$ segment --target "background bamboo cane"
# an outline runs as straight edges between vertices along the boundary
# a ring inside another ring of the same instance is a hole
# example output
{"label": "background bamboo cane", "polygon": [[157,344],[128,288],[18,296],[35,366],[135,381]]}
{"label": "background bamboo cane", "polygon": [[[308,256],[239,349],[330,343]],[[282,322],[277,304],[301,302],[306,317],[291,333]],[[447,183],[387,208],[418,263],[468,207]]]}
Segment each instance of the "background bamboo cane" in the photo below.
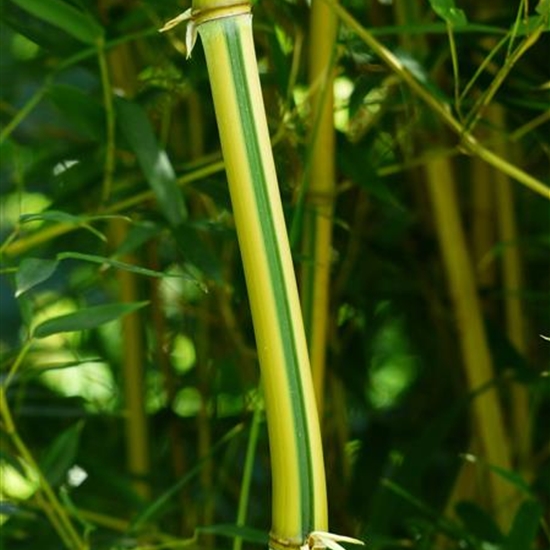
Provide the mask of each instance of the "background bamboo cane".
{"label": "background bamboo cane", "polygon": [[[433,206],[435,222],[450,292],[454,305],[457,328],[464,359],[465,371],[469,389],[474,392],[494,380],[494,374],[478,299],[476,293],[472,268],[458,214],[456,194],[454,180],[447,160],[437,158],[426,164],[426,174],[429,192]],[[507,470],[511,470],[511,461],[500,403],[495,388],[490,388],[481,395],[475,397],[473,403],[473,412],[479,432],[480,444],[487,462]],[[488,472],[492,504],[503,526],[508,526],[512,515],[511,505],[516,490],[508,482],[494,473]]]}
{"label": "background bamboo cane", "polygon": [[302,304],[305,326],[309,347],[314,385],[321,424],[323,419],[325,370],[328,330],[330,272],[333,214],[335,194],[335,174],[333,96],[333,82],[335,45],[337,22],[335,15],[328,5],[321,0],[314,0],[311,10],[309,56],[309,79],[312,92],[312,113],[311,152],[308,160],[304,222],[302,280]]}

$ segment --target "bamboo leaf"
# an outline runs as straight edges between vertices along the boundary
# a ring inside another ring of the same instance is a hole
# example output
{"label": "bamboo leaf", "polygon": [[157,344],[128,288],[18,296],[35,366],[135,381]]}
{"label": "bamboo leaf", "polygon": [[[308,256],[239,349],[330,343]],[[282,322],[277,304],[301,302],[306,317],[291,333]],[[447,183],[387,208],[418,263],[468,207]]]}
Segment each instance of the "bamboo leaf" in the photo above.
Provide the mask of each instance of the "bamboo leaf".
{"label": "bamboo leaf", "polygon": [[81,132],[88,138],[98,141],[105,139],[105,132],[104,123],[105,115],[102,106],[89,95],[84,93],[77,87],[64,84],[51,86],[48,91],[48,96],[63,115]]}
{"label": "bamboo leaf", "polygon": [[82,420],[64,431],[52,442],[40,463],[42,472],[50,483],[55,486],[63,481],[68,470],[74,463],[78,450],[80,438],[83,426]]}
{"label": "bamboo leaf", "polygon": [[95,21],[91,15],[80,10],[68,3],[60,0],[10,0],[14,3],[34,16],[55,26],[61,29],[78,40],[86,44],[95,45],[103,34],[103,28]]}
{"label": "bamboo leaf", "polygon": [[516,37],[530,35],[536,32],[546,32],[550,31],[550,17],[548,13],[546,16],[540,15],[533,15],[521,21],[516,25],[512,25],[511,30]]}
{"label": "bamboo leaf", "polygon": [[543,514],[543,508],[539,502],[532,500],[526,500],[520,507],[514,519],[509,535],[503,547],[503,550],[528,550],[534,548],[534,544]]}
{"label": "bamboo leaf", "polygon": [[17,457],[10,453],[4,450],[0,449],[0,461],[5,462],[11,466],[16,471],[20,474],[22,478],[26,478],[27,474],[21,462]]}
{"label": "bamboo leaf", "polygon": [[74,252],[65,252],[58,254],[57,260],[72,259],[86,261],[102,265],[106,265],[141,275],[157,278],[175,277],[178,278],[189,278],[179,273],[166,273],[145,268],[124,262],[101,256]]}
{"label": "bamboo leaf", "polygon": [[435,13],[443,19],[450,25],[455,26],[459,26],[466,25],[468,22],[465,14],[463,10],[457,8],[454,0],[430,0],[430,4]]}
{"label": "bamboo leaf", "polygon": [[76,312],[53,318],[38,325],[33,332],[33,336],[37,338],[44,338],[54,334],[66,332],[72,332],[95,328],[103,324],[110,322],[135,311],[149,304],[145,302],[123,303],[116,303],[91,307],[80,310]]}
{"label": "bamboo leaf", "polygon": [[456,514],[467,528],[469,532],[475,535],[481,540],[487,541],[491,543],[501,543],[504,537],[494,520],[485,510],[471,502],[459,502],[455,507]]}
{"label": "bamboo leaf", "polygon": [[115,103],[120,127],[128,143],[135,154],[139,164],[147,180],[157,199],[161,210],[168,221],[173,226],[179,226],[187,216],[185,205],[180,191],[177,185],[175,172],[165,151],[160,146],[155,136],[149,120],[146,114],[138,104],[119,98]]}
{"label": "bamboo leaf", "polygon": [[472,463],[479,463],[481,466],[486,468],[494,473],[523,493],[529,497],[533,494],[532,488],[530,486],[520,474],[512,470],[500,467],[490,463],[472,454],[463,454],[462,458]]}
{"label": "bamboo leaf", "polygon": [[15,297],[18,297],[40,283],[48,279],[55,271],[58,265],[57,260],[48,260],[33,258],[26,258],[21,263],[18,269],[15,277],[16,287]]}
{"label": "bamboo leaf", "polygon": [[542,16],[545,16],[550,19],[550,0],[539,0],[539,1],[535,9],[538,14]]}

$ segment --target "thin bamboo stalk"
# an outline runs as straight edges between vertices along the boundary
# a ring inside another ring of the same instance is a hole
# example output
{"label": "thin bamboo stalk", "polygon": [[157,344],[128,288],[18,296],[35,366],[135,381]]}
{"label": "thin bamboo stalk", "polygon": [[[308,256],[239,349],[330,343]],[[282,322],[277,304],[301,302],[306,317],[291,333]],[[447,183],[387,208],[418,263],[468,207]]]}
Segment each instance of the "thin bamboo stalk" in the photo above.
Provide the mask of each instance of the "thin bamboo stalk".
{"label": "thin bamboo stalk", "polygon": [[[134,490],[142,499],[150,498],[150,487],[147,481],[150,471],[150,460],[148,422],[145,410],[144,368],[145,360],[144,343],[140,315],[137,311],[121,318],[122,332],[122,371],[123,375],[126,458],[127,470],[133,478],[132,483]],[[107,201],[110,195],[114,172],[116,167],[114,153],[115,126],[112,84],[132,96],[135,92],[137,80],[135,67],[129,54],[127,44],[123,44],[110,51],[107,59],[103,44],[98,50],[103,86],[107,133],[106,154],[102,195],[102,201]],[[139,293],[136,274],[123,270],[117,270],[116,275],[119,286],[120,301],[130,303],[138,300]],[[121,219],[110,220],[111,244],[115,252],[125,239],[128,231],[128,224]],[[128,255],[123,261],[135,264],[135,259]]]}
{"label": "thin bamboo stalk", "polygon": [[[463,356],[468,387],[473,392],[491,383],[494,379],[494,375],[478,298],[476,293],[473,272],[460,219],[454,179],[449,162],[436,157],[425,166],[428,188],[433,206],[436,227],[446,274],[456,319],[457,331]],[[474,398],[472,406],[473,416],[485,459],[488,463],[506,469],[511,470],[511,461],[501,408],[495,388],[490,388]],[[512,516],[512,509],[510,505],[514,498],[514,489],[508,482],[492,472],[488,472],[491,496],[496,515],[502,526],[508,526]]]}
{"label": "thin bamboo stalk", "polygon": [[495,244],[495,190],[490,178],[493,171],[489,165],[474,157],[471,166],[471,178],[473,183],[472,192],[472,203],[471,242],[472,258],[475,270],[478,287],[482,289],[494,288],[496,284],[496,274],[495,262],[490,260],[492,251]]}
{"label": "thin bamboo stalk", "polygon": [[[240,495],[236,521],[236,525],[243,526],[246,524],[249,504],[253,470],[260,431],[260,427],[263,416],[263,407],[258,396],[254,405],[254,411],[252,418],[244,464]],[[233,550],[242,550],[243,541],[241,537],[235,537],[233,545]]]}
{"label": "thin bamboo stalk", "polygon": [[[518,352],[525,356],[528,350],[526,338],[526,321],[520,294],[523,284],[520,254],[518,243],[518,234],[515,220],[513,190],[511,183],[507,178],[503,177],[497,192],[498,217],[500,241],[506,244],[503,251],[502,264],[502,278],[505,291],[504,305],[508,337]],[[531,453],[531,419],[529,411],[529,395],[528,388],[514,381],[512,381],[512,429],[519,470],[525,473],[528,466]]]}
{"label": "thin bamboo stalk", "polygon": [[[138,313],[132,313],[122,318],[122,369],[125,407],[124,408],[126,452],[127,469],[133,477],[133,487],[137,494],[146,500],[150,495],[150,487],[146,480],[150,472],[149,434],[145,406],[144,374],[143,367],[145,363],[141,322]],[[139,295],[135,274],[124,270],[117,270],[120,301],[129,303],[137,301]],[[116,249],[123,241],[127,232],[127,225],[123,220],[116,219],[111,221],[112,244]],[[124,262],[133,263],[132,257],[125,257]]]}
{"label": "thin bamboo stalk", "polygon": [[89,547],[72,523],[68,513],[62,505],[54,490],[42,472],[28,447],[20,437],[9,406],[6,394],[10,378],[14,375],[18,365],[26,355],[32,342],[30,339],[22,349],[8,376],[0,388],[0,418],[2,425],[2,429],[11,441],[20,458],[38,479],[39,483],[37,498],[38,503],[65,546],[69,550],[88,550]]}
{"label": "thin bamboo stalk", "polygon": [[[520,293],[523,287],[522,264],[514,204],[514,197],[512,183],[506,175],[495,171],[496,189],[497,223],[500,242],[504,244],[501,267],[502,275],[502,283],[505,291],[504,300],[505,318],[508,337],[518,352],[524,356],[528,352],[526,319]],[[528,467],[531,454],[531,421],[529,409],[529,392],[527,387],[512,380],[512,433],[518,468],[523,472],[528,474]],[[487,116],[496,128],[497,134],[494,146],[500,155],[509,156],[511,151],[504,137],[505,119],[502,107],[493,104],[487,111]]]}
{"label": "thin bamboo stalk", "polygon": [[302,289],[301,295],[305,329],[308,340],[313,380],[319,415],[323,419],[325,370],[329,300],[332,232],[335,191],[335,143],[333,105],[334,52],[337,29],[337,19],[330,7],[321,0],[313,0],[310,19],[309,80],[312,91],[312,118],[314,122],[310,142],[309,168],[304,210],[303,262],[301,275]]}

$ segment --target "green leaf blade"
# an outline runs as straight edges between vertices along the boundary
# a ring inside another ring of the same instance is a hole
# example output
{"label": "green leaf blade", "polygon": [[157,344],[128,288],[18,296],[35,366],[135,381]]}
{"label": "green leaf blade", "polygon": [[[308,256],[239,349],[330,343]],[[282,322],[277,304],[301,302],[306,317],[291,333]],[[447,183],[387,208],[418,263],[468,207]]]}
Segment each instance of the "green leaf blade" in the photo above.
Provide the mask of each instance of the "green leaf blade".
{"label": "green leaf blade", "polygon": [[462,26],[467,25],[468,22],[465,14],[463,10],[457,8],[454,0],[430,0],[430,4],[434,12],[451,26]]}
{"label": "green leaf blade", "polygon": [[62,30],[71,36],[84,43],[90,45],[96,45],[103,34],[103,29],[90,15],[77,9],[71,5],[60,0],[10,0],[14,3],[32,15]]}
{"label": "green leaf blade", "polygon": [[57,259],[62,260],[71,259],[85,261],[122,270],[149,277],[156,278],[192,278],[185,275],[173,272],[172,273],[153,270],[136,265],[101,256],[75,252],[63,252],[58,254]]}
{"label": "green leaf blade", "polygon": [[48,91],[48,96],[61,113],[69,122],[73,124],[78,131],[88,138],[97,141],[105,140],[105,132],[104,123],[105,115],[103,107],[92,97],[85,93],[75,86],[64,84],[58,84],[50,87]]}
{"label": "green leaf blade", "polygon": [[119,98],[116,102],[116,109],[120,127],[128,143],[135,154],[139,164],[150,186],[156,197],[162,212],[170,224],[175,227],[179,225],[185,220],[187,213],[181,192],[177,185],[175,172],[165,151],[158,143],[147,115],[138,104]]}
{"label": "green leaf blade", "polygon": [[15,277],[16,285],[15,297],[17,298],[40,283],[45,281],[54,273],[59,263],[55,260],[48,260],[33,258],[26,258],[21,263],[18,269]]}
{"label": "green leaf blade", "polygon": [[520,507],[515,517],[507,539],[503,546],[503,550],[529,550],[535,548],[534,544],[543,515],[543,509],[540,503],[534,500],[526,500]]}
{"label": "green leaf blade", "polygon": [[76,332],[84,330],[96,328],[101,325],[110,322],[144,307],[149,302],[143,301],[144,302],[121,303],[116,303],[89,307],[75,312],[50,319],[38,325],[33,332],[33,337],[38,338],[43,338],[55,334],[67,332]]}
{"label": "green leaf blade", "polygon": [[41,469],[45,476],[52,485],[56,486],[63,481],[67,472],[73,465],[78,451],[83,422],[78,422],[57,436],[48,449],[40,463]]}

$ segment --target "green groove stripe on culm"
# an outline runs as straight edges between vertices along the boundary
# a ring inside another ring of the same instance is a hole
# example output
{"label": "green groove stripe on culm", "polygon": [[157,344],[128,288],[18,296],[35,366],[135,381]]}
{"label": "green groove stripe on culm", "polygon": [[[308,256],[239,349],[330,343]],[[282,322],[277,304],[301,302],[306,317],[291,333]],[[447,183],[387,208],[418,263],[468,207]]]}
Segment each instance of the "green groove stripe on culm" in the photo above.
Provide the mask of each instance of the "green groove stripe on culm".
{"label": "green groove stripe on culm", "polygon": [[[303,390],[295,339],[294,321],[286,295],[282,261],[279,250],[277,234],[273,218],[264,214],[262,228],[262,242],[268,247],[266,251],[275,299],[279,324],[284,334],[282,338],[286,363],[285,368],[294,398],[292,400],[295,435],[300,471],[300,493],[302,501],[302,514],[301,523],[304,537],[312,528],[314,519],[314,475],[309,442],[309,428],[303,398]],[[255,175],[254,193],[258,212],[268,214],[270,210],[267,189],[268,184],[265,173],[251,107],[252,103],[247,83],[246,68],[238,24],[229,20],[225,22],[226,32],[225,36],[233,71],[233,85],[239,99],[240,121],[245,139],[250,172]]]}

